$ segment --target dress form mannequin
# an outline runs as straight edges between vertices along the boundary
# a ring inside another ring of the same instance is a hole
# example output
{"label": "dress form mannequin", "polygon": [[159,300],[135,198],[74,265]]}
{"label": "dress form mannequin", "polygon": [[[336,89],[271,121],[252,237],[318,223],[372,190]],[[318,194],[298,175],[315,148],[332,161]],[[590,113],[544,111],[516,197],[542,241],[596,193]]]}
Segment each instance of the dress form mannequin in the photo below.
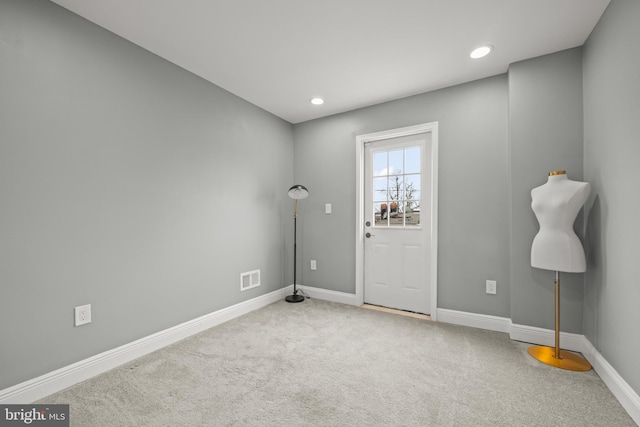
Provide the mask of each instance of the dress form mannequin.
{"label": "dress form mannequin", "polygon": [[532,208],[540,225],[540,229],[533,241],[531,253],[531,266],[548,270],[577,273],[586,271],[586,262],[583,248],[573,229],[573,224],[579,211],[589,196],[591,186],[587,183],[569,180],[564,170],[549,173],[548,183],[535,188],[531,191],[532,201]]}
{"label": "dress form mannequin", "polygon": [[537,268],[555,271],[555,348],[544,346],[531,346],[527,351],[531,356],[546,364],[564,369],[576,371],[587,371],[591,369],[590,363],[580,356],[560,349],[559,337],[560,333],[560,285],[559,272],[580,273],[586,271],[586,263],[584,250],[580,241],[573,230],[573,224],[579,211],[589,196],[591,186],[587,183],[569,180],[565,171],[555,171],[550,173],[547,183],[531,190],[532,208],[540,225],[540,230],[533,240],[531,254],[531,265]]}

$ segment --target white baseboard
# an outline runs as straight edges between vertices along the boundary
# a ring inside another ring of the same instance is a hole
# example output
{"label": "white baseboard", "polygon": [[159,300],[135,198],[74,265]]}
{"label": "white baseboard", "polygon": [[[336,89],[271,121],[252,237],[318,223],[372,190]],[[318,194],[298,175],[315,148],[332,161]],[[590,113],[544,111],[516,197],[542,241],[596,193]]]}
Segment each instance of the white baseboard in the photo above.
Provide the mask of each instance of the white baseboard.
{"label": "white baseboard", "polygon": [[128,362],[200,332],[275,302],[284,298],[285,290],[281,289],[258,297],[211,313],[121,346],[86,359],[0,391],[0,404],[28,404],[40,399]]}
{"label": "white baseboard", "polygon": [[[590,362],[593,368],[623,407],[629,414],[636,424],[640,425],[640,397],[597,350],[584,335],[560,332],[560,344],[561,348],[582,353],[585,358]],[[538,345],[555,346],[555,331],[546,329],[516,324],[512,324],[511,319],[445,309],[437,309],[438,321],[490,330],[509,333],[510,339],[517,341],[526,342]]]}
{"label": "white baseboard", "polygon": [[509,333],[511,325],[511,319],[507,318],[488,315],[478,314],[446,309],[437,308],[437,318],[439,322],[449,323],[454,324],[507,333]]}
{"label": "white baseboard", "polygon": [[[303,291],[307,296],[328,301],[346,304],[349,305],[357,305],[356,295],[342,292],[301,285],[297,285],[297,288]],[[288,295],[293,293],[293,285],[290,285],[285,288],[285,294]]]}
{"label": "white baseboard", "polygon": [[[514,324],[512,324],[509,333],[511,339],[523,342],[553,347],[555,346],[555,331],[536,327]],[[586,338],[582,335],[564,332],[560,332],[560,348],[576,352],[580,352],[584,355],[586,350],[585,343]]]}

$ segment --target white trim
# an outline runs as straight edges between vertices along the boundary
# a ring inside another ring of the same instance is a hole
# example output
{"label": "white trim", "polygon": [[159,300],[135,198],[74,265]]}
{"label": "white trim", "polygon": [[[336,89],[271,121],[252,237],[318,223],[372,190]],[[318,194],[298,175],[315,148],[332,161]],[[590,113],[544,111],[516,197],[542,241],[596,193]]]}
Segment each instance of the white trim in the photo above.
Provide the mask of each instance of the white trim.
{"label": "white trim", "polygon": [[[512,324],[509,334],[511,339],[517,341],[553,347],[555,346],[555,331],[531,326]],[[564,332],[560,331],[560,348],[568,350],[583,353],[587,350],[584,343],[585,337],[582,335]]]}
{"label": "white trim", "polygon": [[[297,284],[297,288],[309,297],[334,302],[350,305],[359,306],[363,304],[358,302],[357,295],[336,291],[306,286]],[[285,288],[285,296],[293,293],[293,285],[290,285]]]}
{"label": "white trim", "polygon": [[364,207],[364,142],[358,137],[356,137],[356,221],[355,246],[356,250],[355,257],[355,291],[357,305],[364,305],[364,250],[363,246],[364,238],[364,221],[363,217]]}
{"label": "white trim", "polygon": [[509,333],[511,326],[511,319],[507,318],[488,315],[478,314],[446,309],[437,309],[438,321],[448,323],[472,327],[499,332]]}
{"label": "white trim", "polygon": [[356,136],[356,247],[356,269],[355,273],[356,285],[356,305],[362,305],[364,301],[364,225],[363,221],[364,203],[364,144],[368,142],[424,133],[431,133],[431,225],[431,236],[430,259],[431,266],[430,285],[430,314],[433,321],[437,320],[437,267],[438,237],[437,233],[438,227],[437,207],[438,197],[438,122],[431,122],[422,124]]}
{"label": "white trim", "polygon": [[431,246],[430,251],[431,275],[430,279],[431,287],[431,318],[434,322],[438,320],[437,296],[438,280],[437,268],[438,264],[438,190],[438,166],[439,162],[438,152],[439,142],[438,129],[438,122],[430,123],[431,139],[431,177],[432,181],[431,190]]}
{"label": "white trim", "polygon": [[284,298],[285,294],[283,288],[270,293],[245,301],[186,322],[94,356],[0,391],[0,404],[24,404],[33,402],[85,380],[200,332],[275,302]]}

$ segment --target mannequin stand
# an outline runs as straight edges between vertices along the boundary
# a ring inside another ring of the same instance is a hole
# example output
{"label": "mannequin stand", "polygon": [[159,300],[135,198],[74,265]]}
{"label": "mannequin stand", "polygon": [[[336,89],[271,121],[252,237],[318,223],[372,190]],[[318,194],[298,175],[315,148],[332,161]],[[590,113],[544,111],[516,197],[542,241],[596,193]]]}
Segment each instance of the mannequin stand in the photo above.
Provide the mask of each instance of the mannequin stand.
{"label": "mannequin stand", "polygon": [[555,348],[544,346],[532,346],[528,348],[528,353],[537,360],[548,365],[567,370],[576,371],[588,371],[592,368],[589,362],[582,357],[573,353],[566,351],[560,349],[559,340],[560,332],[559,328],[560,318],[560,293],[559,291],[560,287],[559,272],[556,270],[555,289]]}

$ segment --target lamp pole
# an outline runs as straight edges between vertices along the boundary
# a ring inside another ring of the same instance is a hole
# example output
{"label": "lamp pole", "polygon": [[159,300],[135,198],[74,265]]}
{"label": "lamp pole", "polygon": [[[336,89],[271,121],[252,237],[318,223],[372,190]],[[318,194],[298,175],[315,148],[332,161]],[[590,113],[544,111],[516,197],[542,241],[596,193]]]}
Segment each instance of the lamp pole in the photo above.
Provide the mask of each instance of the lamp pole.
{"label": "lamp pole", "polygon": [[293,259],[294,263],[294,272],[293,276],[294,286],[293,294],[285,297],[285,301],[292,303],[296,303],[304,301],[304,297],[302,295],[298,295],[297,286],[297,212],[298,200],[308,197],[308,190],[303,185],[294,185],[288,190],[288,195],[295,200],[294,209],[294,255]]}

